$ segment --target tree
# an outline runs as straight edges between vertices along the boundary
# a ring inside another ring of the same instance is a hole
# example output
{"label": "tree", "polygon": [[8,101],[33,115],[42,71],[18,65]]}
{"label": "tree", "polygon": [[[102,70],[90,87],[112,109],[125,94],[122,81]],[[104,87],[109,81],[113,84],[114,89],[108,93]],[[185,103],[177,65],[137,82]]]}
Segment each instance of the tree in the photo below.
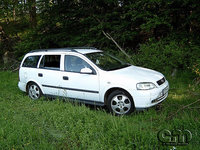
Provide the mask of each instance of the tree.
{"label": "tree", "polygon": [[32,28],[35,28],[37,24],[36,15],[36,0],[28,0],[29,10],[30,20],[30,24]]}

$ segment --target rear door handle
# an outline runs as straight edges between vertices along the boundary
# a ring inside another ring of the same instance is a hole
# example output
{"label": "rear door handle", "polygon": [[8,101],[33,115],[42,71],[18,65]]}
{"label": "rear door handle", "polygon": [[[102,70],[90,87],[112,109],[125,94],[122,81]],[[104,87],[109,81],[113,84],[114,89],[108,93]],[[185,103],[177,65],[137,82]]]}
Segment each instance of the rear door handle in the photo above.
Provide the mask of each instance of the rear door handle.
{"label": "rear door handle", "polygon": [[70,79],[66,76],[63,76],[63,80],[68,80]]}
{"label": "rear door handle", "polygon": [[43,74],[42,73],[38,73],[39,78],[40,77],[43,77]]}

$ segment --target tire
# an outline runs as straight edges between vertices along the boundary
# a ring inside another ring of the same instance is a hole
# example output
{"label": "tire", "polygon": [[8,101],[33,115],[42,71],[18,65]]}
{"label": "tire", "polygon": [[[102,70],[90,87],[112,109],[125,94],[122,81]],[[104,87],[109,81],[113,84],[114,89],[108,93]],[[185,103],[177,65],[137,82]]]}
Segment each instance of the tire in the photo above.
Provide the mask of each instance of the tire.
{"label": "tire", "polygon": [[34,83],[30,83],[28,86],[28,94],[31,99],[36,100],[37,100],[41,97],[42,93],[38,85]]}
{"label": "tire", "polygon": [[133,100],[129,94],[125,92],[120,90],[115,90],[117,91],[113,91],[108,97],[107,106],[110,112],[116,115],[127,115],[131,113],[132,111],[133,113],[134,108],[135,108]]}

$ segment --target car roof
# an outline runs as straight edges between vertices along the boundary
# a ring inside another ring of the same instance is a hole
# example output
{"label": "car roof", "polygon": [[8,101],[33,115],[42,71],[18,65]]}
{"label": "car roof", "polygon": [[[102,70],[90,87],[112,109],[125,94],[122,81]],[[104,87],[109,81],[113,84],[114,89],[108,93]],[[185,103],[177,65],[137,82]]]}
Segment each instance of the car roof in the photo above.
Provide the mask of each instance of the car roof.
{"label": "car roof", "polygon": [[38,53],[42,53],[46,52],[44,53],[53,52],[59,53],[66,52],[74,52],[84,54],[99,52],[102,52],[102,50],[99,50],[93,47],[69,47],[65,48],[61,48],[45,49],[41,49],[30,51],[29,54],[34,53],[34,54]]}

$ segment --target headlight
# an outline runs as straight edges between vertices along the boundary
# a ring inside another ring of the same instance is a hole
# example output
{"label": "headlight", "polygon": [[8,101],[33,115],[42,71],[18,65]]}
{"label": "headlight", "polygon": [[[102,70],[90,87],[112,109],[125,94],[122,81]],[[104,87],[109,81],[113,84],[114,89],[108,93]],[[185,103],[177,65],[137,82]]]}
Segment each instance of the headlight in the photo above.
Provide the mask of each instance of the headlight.
{"label": "headlight", "polygon": [[148,90],[156,88],[156,85],[154,83],[148,82],[144,82],[140,83],[136,83],[138,84],[136,86],[138,90]]}

